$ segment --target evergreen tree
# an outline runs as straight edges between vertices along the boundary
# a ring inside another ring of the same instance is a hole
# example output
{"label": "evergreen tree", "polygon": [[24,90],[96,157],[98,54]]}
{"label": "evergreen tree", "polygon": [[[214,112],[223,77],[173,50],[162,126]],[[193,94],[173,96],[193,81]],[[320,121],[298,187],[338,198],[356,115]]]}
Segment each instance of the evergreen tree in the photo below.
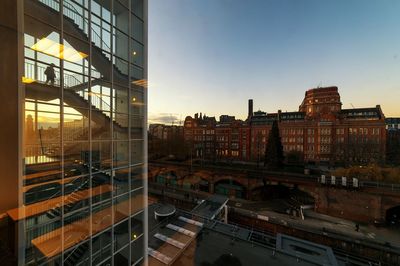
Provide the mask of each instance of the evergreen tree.
{"label": "evergreen tree", "polygon": [[269,169],[277,169],[281,167],[282,167],[284,158],[283,153],[283,147],[281,141],[281,137],[280,139],[278,124],[276,120],[272,123],[272,127],[269,133],[268,141],[266,146],[265,157],[264,166],[265,166]]}

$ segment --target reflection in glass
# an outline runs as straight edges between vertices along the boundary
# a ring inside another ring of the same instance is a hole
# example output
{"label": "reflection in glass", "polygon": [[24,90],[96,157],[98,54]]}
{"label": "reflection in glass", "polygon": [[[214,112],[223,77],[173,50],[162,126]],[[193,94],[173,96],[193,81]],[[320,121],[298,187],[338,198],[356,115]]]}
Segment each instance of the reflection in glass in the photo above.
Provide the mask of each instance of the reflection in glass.
{"label": "reflection in glass", "polygon": [[[144,80],[144,42],[143,4],[141,0],[25,0],[24,5],[24,53],[22,79],[25,95],[23,113],[23,179],[21,192],[24,206],[9,211],[13,221],[25,221],[24,233],[25,263],[31,265],[88,265],[91,257],[93,265],[108,263],[113,260],[111,251],[115,251],[114,262],[126,263],[143,257],[143,250],[132,251],[129,242],[139,243],[142,238],[142,222],[138,215],[144,207],[142,187],[145,117],[144,88],[129,81]],[[131,229],[135,236],[130,234]]]}
{"label": "reflection in glass", "polygon": [[134,164],[139,164],[144,163],[142,153],[143,155],[144,149],[144,141],[142,140],[132,140],[131,143],[131,163]]}
{"label": "reflection in glass", "polygon": [[127,244],[129,243],[129,227],[128,220],[125,220],[114,227],[114,235],[115,239],[114,244],[114,250],[116,251],[123,247]]}
{"label": "reflection in glass", "polygon": [[93,265],[97,265],[104,260],[110,257],[111,255],[111,240],[112,242],[111,235],[111,230],[107,230],[99,235],[92,239],[93,259]]}
{"label": "reflection in glass", "polygon": [[115,170],[113,178],[114,190],[116,195],[120,195],[125,193],[129,191],[129,168],[125,168],[121,169]]}
{"label": "reflection in glass", "polygon": [[92,147],[91,153],[92,157],[92,165],[94,172],[96,172],[100,170],[103,170],[110,169],[111,165],[111,142],[107,141],[104,141],[100,142],[93,142]]}
{"label": "reflection in glass", "polygon": [[129,246],[127,246],[127,247],[123,249],[114,256],[114,265],[119,265],[123,266],[127,265],[126,266],[130,265],[129,262]]}
{"label": "reflection in glass", "polygon": [[114,141],[113,153],[114,163],[114,167],[121,167],[128,166],[129,164],[129,151],[128,153],[129,146],[129,142],[127,141]]}
{"label": "reflection in glass", "polygon": [[131,167],[131,190],[134,190],[138,188],[143,187],[145,180],[145,171],[143,165],[136,165],[138,166]]}

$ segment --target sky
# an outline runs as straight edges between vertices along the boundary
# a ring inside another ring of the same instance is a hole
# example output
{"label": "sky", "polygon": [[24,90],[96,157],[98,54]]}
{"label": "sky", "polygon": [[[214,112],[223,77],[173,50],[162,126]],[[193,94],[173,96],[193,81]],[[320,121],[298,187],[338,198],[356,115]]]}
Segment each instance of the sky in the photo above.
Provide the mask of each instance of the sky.
{"label": "sky", "polygon": [[343,0],[337,1],[316,0],[149,0],[148,59],[149,96],[148,101],[149,122],[176,123],[197,112],[218,117],[223,114],[233,115],[244,120],[247,115],[247,100],[254,99],[254,112],[259,109],[267,112],[286,111],[297,111],[307,89],[328,86],[338,86],[344,108],[373,107],[380,104],[386,117],[400,116],[400,0]]}

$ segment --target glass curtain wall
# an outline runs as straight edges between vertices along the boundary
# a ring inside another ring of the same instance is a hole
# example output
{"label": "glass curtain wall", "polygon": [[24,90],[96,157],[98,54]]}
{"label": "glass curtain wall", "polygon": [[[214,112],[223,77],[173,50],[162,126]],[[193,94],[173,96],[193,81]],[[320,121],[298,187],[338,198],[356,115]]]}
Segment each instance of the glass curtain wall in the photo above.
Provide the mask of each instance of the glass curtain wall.
{"label": "glass curtain wall", "polygon": [[144,43],[145,39],[143,0],[24,0],[24,74],[22,78],[25,87],[23,152],[24,162],[22,191],[24,204],[13,218],[23,224],[24,238],[24,264],[41,265],[132,265],[142,261],[144,252],[143,212],[145,205],[144,185],[145,177],[146,88]]}

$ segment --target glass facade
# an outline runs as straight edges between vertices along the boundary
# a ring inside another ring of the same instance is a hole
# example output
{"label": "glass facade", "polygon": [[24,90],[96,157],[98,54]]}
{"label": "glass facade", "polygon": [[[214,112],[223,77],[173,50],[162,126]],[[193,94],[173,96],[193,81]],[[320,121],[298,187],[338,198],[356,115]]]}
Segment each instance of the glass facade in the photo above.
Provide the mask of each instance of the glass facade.
{"label": "glass facade", "polygon": [[23,166],[21,196],[24,204],[8,212],[13,222],[18,225],[20,245],[18,254],[20,265],[134,265],[142,262],[145,250],[143,246],[146,240],[144,232],[146,172],[145,158],[147,97],[146,86],[146,0],[25,0],[23,4],[23,72],[22,77],[23,89],[23,126],[22,155]]}

